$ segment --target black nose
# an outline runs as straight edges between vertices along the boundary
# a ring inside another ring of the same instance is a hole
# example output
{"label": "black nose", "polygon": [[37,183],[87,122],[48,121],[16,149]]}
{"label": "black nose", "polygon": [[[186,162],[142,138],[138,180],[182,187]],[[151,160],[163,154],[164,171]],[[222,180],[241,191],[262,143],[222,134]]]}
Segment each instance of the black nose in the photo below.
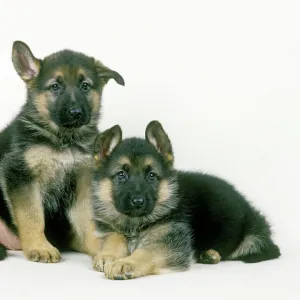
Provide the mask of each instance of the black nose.
{"label": "black nose", "polygon": [[82,114],[82,109],[80,108],[72,108],[69,110],[69,114],[70,116],[73,120],[77,120],[81,118]]}
{"label": "black nose", "polygon": [[145,202],[144,198],[140,197],[135,197],[131,199],[131,205],[136,208],[140,208],[144,206]]}

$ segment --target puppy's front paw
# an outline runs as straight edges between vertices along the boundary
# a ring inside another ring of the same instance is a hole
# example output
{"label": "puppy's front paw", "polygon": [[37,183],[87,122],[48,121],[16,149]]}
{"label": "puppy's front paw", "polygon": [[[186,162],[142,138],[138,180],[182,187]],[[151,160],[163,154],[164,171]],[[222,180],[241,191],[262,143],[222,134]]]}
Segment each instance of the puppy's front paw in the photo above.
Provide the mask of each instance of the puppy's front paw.
{"label": "puppy's front paw", "polygon": [[105,271],[105,275],[108,279],[117,280],[121,280],[132,279],[140,277],[145,275],[143,271],[139,268],[138,264],[133,261],[126,261],[126,259],[120,259],[122,260],[117,260],[108,266]]}
{"label": "puppy's front paw", "polygon": [[105,272],[105,269],[116,260],[116,257],[112,255],[108,254],[100,253],[93,257],[93,267],[96,271],[101,272]]}
{"label": "puppy's front paw", "polygon": [[60,252],[54,247],[50,245],[45,245],[47,246],[37,248],[25,249],[23,251],[25,255],[29,260],[34,262],[51,263],[56,263],[60,261]]}

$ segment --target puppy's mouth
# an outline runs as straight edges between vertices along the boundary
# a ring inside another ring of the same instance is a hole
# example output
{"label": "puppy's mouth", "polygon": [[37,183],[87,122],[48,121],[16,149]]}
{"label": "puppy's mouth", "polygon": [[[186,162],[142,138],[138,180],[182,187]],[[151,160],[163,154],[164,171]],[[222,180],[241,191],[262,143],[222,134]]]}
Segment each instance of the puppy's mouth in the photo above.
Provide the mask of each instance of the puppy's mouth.
{"label": "puppy's mouth", "polygon": [[73,129],[82,127],[84,124],[83,122],[79,121],[74,121],[74,122],[62,124],[62,127],[69,129]]}
{"label": "puppy's mouth", "polygon": [[138,208],[133,208],[131,207],[126,209],[122,209],[120,212],[123,214],[127,215],[127,216],[132,218],[137,217],[143,217],[148,215],[152,213],[153,209],[153,207],[149,207],[145,206],[146,207]]}
{"label": "puppy's mouth", "polygon": [[142,210],[136,210],[132,211],[128,211],[122,212],[126,215],[130,217],[142,217],[147,215],[151,212],[143,210]]}

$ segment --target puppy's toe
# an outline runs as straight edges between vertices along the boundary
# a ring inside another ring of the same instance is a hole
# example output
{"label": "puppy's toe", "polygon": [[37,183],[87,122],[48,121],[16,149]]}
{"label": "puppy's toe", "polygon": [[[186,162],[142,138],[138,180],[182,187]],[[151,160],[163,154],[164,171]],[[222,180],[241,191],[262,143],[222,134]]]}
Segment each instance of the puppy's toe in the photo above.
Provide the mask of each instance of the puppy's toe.
{"label": "puppy's toe", "polygon": [[55,263],[60,261],[60,255],[59,251],[56,248],[52,247],[48,247],[50,248],[42,249],[36,249],[24,251],[26,256],[29,260],[34,262],[51,263]]}
{"label": "puppy's toe", "polygon": [[95,257],[94,255],[93,262],[93,267],[96,271],[101,272],[105,272],[105,270],[116,258],[112,255],[99,253]]}
{"label": "puppy's toe", "polygon": [[124,280],[131,279],[139,277],[144,276],[140,269],[139,271],[138,265],[133,262],[131,262],[124,260],[118,260],[114,262],[105,270],[105,274],[108,279],[117,280]]}

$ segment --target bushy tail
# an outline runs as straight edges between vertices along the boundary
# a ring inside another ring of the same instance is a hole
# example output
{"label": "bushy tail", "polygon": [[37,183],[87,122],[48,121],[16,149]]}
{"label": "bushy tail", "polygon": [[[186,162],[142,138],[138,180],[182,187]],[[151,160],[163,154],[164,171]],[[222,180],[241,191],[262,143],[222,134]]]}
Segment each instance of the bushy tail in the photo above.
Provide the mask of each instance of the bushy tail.
{"label": "bushy tail", "polygon": [[0,243],[0,261],[5,259],[7,257],[7,253],[6,248],[2,245]]}
{"label": "bushy tail", "polygon": [[240,260],[246,263],[254,263],[278,258],[281,254],[278,246],[274,244],[274,243],[270,241],[270,244],[267,245],[262,247],[258,253],[249,254],[243,257],[240,257]]}
{"label": "bushy tail", "polygon": [[248,216],[248,219],[246,223],[244,236],[243,240],[237,248],[229,257],[229,259],[234,260],[239,260],[248,263],[254,263],[278,258],[281,255],[279,247],[272,241],[271,235],[272,235],[269,223],[263,215],[259,212],[254,209],[253,208],[251,212]]}

